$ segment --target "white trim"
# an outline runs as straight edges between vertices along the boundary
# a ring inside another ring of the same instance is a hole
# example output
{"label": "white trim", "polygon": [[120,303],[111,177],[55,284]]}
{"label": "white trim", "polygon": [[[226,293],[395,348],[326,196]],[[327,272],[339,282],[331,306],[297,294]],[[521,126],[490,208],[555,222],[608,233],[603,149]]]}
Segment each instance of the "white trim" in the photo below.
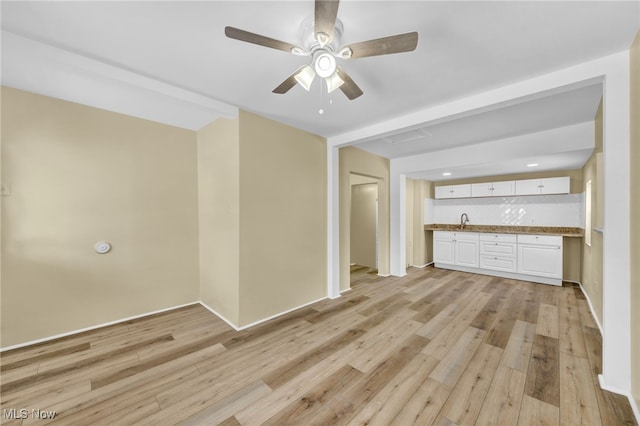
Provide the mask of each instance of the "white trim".
{"label": "white trim", "polygon": [[47,337],[13,345],[4,348],[0,348],[0,352],[16,349],[53,340],[101,328],[132,320],[165,312],[197,304],[200,302],[197,301],[162,309],[141,314],[103,323],[88,327]]}
{"label": "white trim", "polygon": [[377,276],[384,277],[388,277],[392,275],[393,274],[382,274],[378,273]]}
{"label": "white trim", "polygon": [[327,299],[327,297],[323,297],[321,298],[290,309],[260,320],[254,322],[244,326],[239,327],[237,330],[240,331],[260,324],[276,318],[289,313]]}
{"label": "white trim", "polygon": [[352,288],[350,287],[348,288],[340,291],[340,294],[348,292],[352,290]]}
{"label": "white trim", "polygon": [[600,331],[602,337],[603,333],[603,330],[598,318],[595,313],[595,311],[589,296],[583,286],[581,282],[575,282],[579,285],[582,292],[584,294],[589,306],[590,312]]}
{"label": "white trim", "polygon": [[640,410],[635,401],[635,399],[631,393],[627,392],[615,387],[607,385],[603,375],[599,373],[598,377],[598,381],[601,389],[614,393],[625,396],[629,402],[635,417],[636,422],[640,425]]}
{"label": "white trim", "polygon": [[236,331],[240,331],[240,329],[233,323],[208,305],[202,301],[199,301],[199,304],[216,316],[222,320],[226,323]]}
{"label": "white trim", "polygon": [[423,265],[409,265],[410,267],[423,268],[424,268],[433,264],[434,264],[433,260],[432,262],[429,262]]}
{"label": "white trim", "polygon": [[18,344],[2,348],[0,348],[0,352],[16,349],[69,336],[105,327],[132,320],[189,306],[199,304],[222,320],[230,326],[236,331],[241,331],[291,312],[327,299],[327,296],[304,304],[249,324],[244,326],[238,327],[229,320],[202,301],[197,301],[158,310],[125,318],[96,325],[60,334]]}
{"label": "white trim", "polygon": [[636,403],[636,401],[632,394],[627,394],[629,395],[626,395],[628,399],[632,409],[635,417],[636,423],[640,424],[640,408]]}
{"label": "white trim", "polygon": [[208,310],[215,315],[224,321],[236,331],[241,331],[276,318],[291,312],[327,299],[327,297],[323,297],[318,299],[290,309],[276,314],[243,326],[238,326],[229,320],[209,306],[201,301],[199,303]]}

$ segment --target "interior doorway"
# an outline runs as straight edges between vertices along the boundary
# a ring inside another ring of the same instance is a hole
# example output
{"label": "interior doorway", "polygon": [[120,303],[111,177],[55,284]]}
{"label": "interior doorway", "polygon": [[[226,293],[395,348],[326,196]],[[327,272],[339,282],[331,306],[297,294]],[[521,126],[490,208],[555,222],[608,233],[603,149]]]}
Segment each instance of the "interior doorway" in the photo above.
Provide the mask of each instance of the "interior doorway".
{"label": "interior doorway", "polygon": [[350,218],[350,260],[352,273],[366,271],[367,274],[377,274],[379,249],[379,240],[378,187],[379,180],[376,178],[350,173],[351,195]]}

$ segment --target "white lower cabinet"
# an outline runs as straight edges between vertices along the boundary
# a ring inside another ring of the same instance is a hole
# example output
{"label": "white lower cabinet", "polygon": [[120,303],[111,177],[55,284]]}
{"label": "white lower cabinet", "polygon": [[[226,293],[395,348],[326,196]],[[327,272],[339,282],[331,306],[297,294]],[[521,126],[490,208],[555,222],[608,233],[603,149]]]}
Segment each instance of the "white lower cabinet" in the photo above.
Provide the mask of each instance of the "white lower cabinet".
{"label": "white lower cabinet", "polygon": [[518,273],[545,277],[558,279],[562,279],[563,259],[562,236],[546,236],[518,235],[518,256],[519,260],[518,267]]}
{"label": "white lower cabinet", "polygon": [[455,265],[478,268],[479,264],[479,234],[470,232],[462,232],[434,231],[434,261],[436,264]]}
{"label": "white lower cabinet", "polygon": [[[434,262],[440,264],[447,264],[454,265],[455,263],[454,241],[450,238],[443,238],[442,236],[439,238],[434,235]],[[436,231],[436,234],[440,233],[440,231]]]}
{"label": "white lower cabinet", "polygon": [[563,260],[562,241],[562,236],[511,234],[493,234],[487,233],[434,231],[434,262],[436,267],[453,269],[556,285],[562,285],[562,264]]}
{"label": "white lower cabinet", "polygon": [[479,267],[484,269],[517,273],[517,236],[514,234],[483,234],[480,235],[480,260]]}

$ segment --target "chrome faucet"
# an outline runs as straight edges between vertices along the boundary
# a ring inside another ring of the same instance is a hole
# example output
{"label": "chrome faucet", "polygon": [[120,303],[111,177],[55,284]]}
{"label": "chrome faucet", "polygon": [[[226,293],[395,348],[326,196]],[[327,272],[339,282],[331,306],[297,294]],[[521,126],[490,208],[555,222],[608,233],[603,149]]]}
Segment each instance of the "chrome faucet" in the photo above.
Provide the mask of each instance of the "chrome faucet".
{"label": "chrome faucet", "polygon": [[462,213],[460,221],[461,221],[461,225],[460,229],[464,229],[464,227],[468,222],[469,224],[469,219],[467,213]]}

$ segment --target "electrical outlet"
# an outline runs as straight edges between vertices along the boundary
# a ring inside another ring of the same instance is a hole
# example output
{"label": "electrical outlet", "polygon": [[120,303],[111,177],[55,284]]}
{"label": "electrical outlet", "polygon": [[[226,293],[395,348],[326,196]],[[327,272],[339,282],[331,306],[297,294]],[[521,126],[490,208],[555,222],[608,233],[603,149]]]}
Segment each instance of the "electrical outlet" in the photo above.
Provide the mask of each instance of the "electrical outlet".
{"label": "electrical outlet", "polygon": [[9,184],[4,183],[0,183],[0,196],[10,196],[11,194],[11,185]]}

